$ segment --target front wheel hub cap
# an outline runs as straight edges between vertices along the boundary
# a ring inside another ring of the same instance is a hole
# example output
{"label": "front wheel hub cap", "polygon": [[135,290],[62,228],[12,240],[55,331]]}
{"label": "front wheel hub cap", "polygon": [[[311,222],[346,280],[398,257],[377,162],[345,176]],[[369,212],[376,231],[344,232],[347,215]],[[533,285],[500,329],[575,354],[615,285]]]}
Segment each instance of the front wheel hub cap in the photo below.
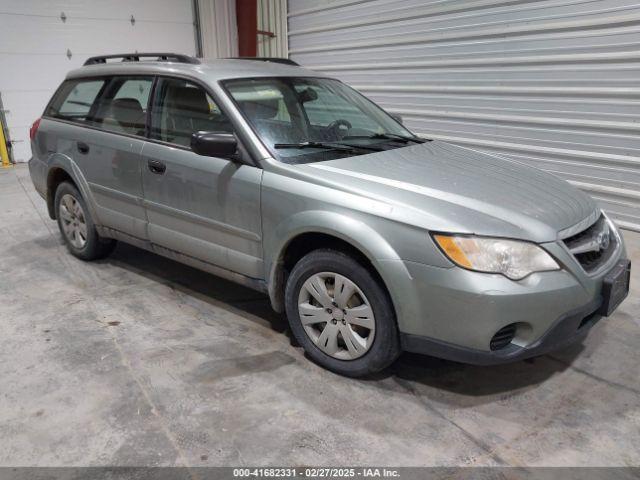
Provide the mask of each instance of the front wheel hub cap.
{"label": "front wheel hub cap", "polygon": [[313,275],[306,280],[300,290],[298,301],[299,317],[305,332],[314,344],[327,355],[340,360],[353,360],[362,356],[369,351],[374,341],[376,322],[370,302],[359,287],[352,281],[346,277],[333,272],[322,272]]}

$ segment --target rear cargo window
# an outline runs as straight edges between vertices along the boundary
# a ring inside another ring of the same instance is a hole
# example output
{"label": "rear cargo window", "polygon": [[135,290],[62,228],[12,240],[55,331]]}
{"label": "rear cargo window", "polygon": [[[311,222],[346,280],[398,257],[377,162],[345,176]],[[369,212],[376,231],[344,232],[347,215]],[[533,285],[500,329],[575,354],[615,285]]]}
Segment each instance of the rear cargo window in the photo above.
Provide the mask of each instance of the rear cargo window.
{"label": "rear cargo window", "polygon": [[105,83],[103,79],[97,80],[94,79],[90,80],[66,80],[56,93],[45,114],[54,117],[73,121],[82,122],[86,121],[92,106]]}

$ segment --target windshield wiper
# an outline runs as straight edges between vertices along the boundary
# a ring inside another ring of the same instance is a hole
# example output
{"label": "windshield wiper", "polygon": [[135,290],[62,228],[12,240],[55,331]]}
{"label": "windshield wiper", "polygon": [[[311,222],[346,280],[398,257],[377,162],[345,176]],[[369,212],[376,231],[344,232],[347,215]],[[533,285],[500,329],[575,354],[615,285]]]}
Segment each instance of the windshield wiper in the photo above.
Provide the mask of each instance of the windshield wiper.
{"label": "windshield wiper", "polygon": [[347,151],[352,152],[357,149],[375,152],[383,151],[385,149],[380,147],[365,145],[359,145],[350,143],[334,141],[336,142],[323,142],[310,141],[294,144],[281,144],[283,143],[274,144],[274,148],[319,148],[334,149],[340,151]]}
{"label": "windshield wiper", "polygon": [[342,151],[347,151],[352,152],[356,148],[348,146],[338,145],[334,143],[325,142],[307,141],[308,142],[292,143],[277,143],[272,146],[277,149],[292,148],[297,148],[301,149],[308,148],[313,148],[330,149]]}
{"label": "windshield wiper", "polygon": [[342,139],[351,139],[362,138],[373,139],[396,140],[402,141],[407,144],[409,141],[417,143],[424,143],[428,140],[417,137],[412,137],[398,134],[388,133],[378,133],[368,136],[347,136]]}

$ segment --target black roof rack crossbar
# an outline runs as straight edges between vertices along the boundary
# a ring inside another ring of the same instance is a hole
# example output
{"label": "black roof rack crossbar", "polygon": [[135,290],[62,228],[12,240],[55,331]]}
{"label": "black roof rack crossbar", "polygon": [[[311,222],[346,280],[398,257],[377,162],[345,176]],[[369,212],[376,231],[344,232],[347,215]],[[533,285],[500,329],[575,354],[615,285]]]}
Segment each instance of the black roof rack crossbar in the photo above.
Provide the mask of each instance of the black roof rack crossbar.
{"label": "black roof rack crossbar", "polygon": [[148,58],[155,58],[159,61],[167,61],[179,63],[197,64],[201,63],[197,58],[182,54],[170,53],[129,53],[125,54],[117,54],[96,56],[88,58],[83,65],[91,65],[106,64],[108,59],[116,59],[121,58],[123,62],[133,62],[140,61],[141,57]]}
{"label": "black roof rack crossbar", "polygon": [[300,65],[294,61],[287,58],[275,57],[228,57],[228,59],[244,60],[259,61],[289,65],[296,66]]}

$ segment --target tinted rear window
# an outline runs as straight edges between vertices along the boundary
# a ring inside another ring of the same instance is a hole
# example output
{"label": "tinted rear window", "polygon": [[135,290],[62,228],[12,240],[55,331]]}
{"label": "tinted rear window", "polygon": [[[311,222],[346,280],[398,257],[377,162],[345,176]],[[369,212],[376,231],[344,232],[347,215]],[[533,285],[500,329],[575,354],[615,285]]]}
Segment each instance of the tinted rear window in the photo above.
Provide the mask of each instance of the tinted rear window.
{"label": "tinted rear window", "polygon": [[95,101],[105,84],[105,79],[92,79],[90,80],[69,80],[65,81],[56,93],[45,114],[49,116],[75,121],[82,122],[86,121],[90,111]]}
{"label": "tinted rear window", "polygon": [[148,101],[154,77],[148,76],[127,76],[119,75],[106,78],[100,78],[68,80],[63,83],[54,96],[44,115],[52,117],[80,123],[113,132],[139,136],[144,136]]}

